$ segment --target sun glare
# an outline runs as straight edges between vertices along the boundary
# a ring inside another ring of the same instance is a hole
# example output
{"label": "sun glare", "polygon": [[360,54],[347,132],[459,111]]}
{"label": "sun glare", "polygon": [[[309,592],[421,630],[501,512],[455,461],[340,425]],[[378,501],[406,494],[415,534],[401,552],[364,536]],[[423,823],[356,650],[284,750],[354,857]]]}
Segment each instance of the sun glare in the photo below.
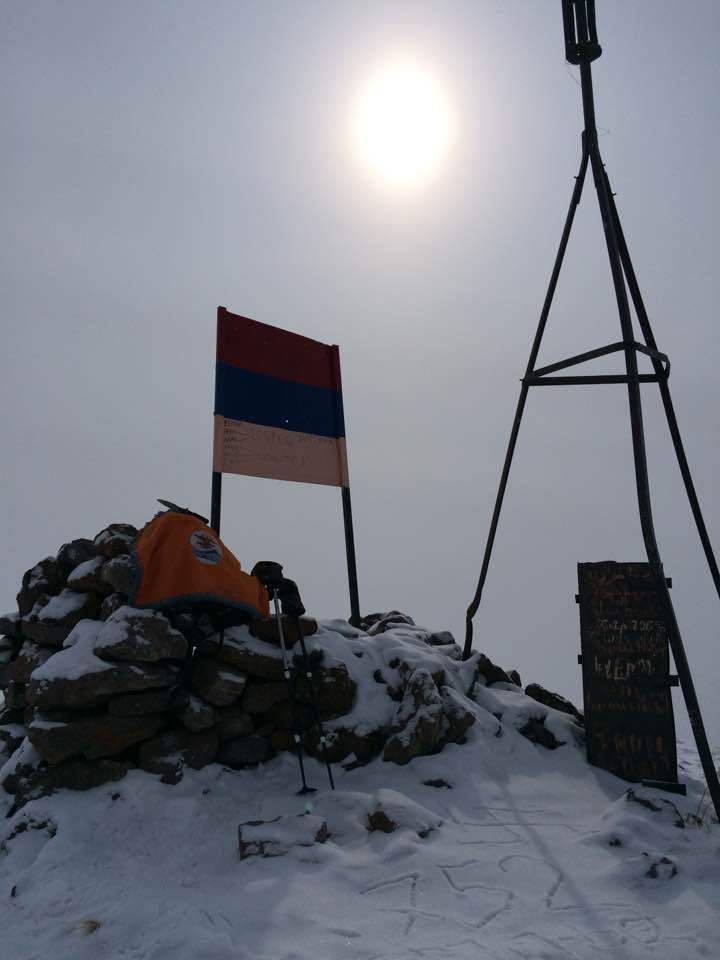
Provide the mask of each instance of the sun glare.
{"label": "sun glare", "polygon": [[430,72],[412,64],[394,64],[381,69],[374,75],[360,97],[354,118],[354,136],[357,149],[364,162],[387,183],[396,188],[414,187],[429,180],[438,170],[447,153],[451,136],[450,109],[441,86]]}

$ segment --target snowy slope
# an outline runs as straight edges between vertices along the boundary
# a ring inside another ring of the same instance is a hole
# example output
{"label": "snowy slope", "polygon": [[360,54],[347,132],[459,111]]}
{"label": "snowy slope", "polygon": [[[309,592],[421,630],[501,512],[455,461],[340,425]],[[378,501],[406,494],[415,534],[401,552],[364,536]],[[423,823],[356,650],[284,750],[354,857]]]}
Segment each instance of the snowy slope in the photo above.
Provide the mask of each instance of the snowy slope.
{"label": "snowy slope", "polygon": [[[309,800],[293,795],[299,784],[295,759],[287,754],[256,770],[233,772],[215,764],[199,772],[187,771],[180,785],[166,786],[153,776],[133,770],[123,781],[85,793],[64,792],[28,803],[0,826],[0,939],[4,956],[15,960],[115,958],[125,960],[310,960],[342,958],[516,960],[559,960],[715,957],[720,936],[720,828],[715,825],[677,827],[677,814],[661,799],[671,799],[686,818],[698,811],[702,787],[688,752],[683,770],[690,797],[675,797],[639,788],[635,793],[653,800],[659,812],[625,798],[628,784],[585,765],[582,749],[571,743],[551,752],[530,743],[506,724],[501,737],[491,736],[476,723],[464,744],[400,767],[380,760],[348,772],[336,766],[337,791],[329,792],[324,767],[310,760],[311,782],[321,789]],[[271,828],[281,840],[308,840],[307,824],[325,820],[331,836],[325,843],[293,847],[282,857],[238,859],[237,826],[244,821],[270,820],[283,815]],[[379,805],[399,827],[392,833],[368,832],[367,818]],[[308,808],[319,819],[296,818]],[[426,780],[443,781],[450,786],[425,786]],[[10,808],[11,798],[2,796],[3,813]]]}

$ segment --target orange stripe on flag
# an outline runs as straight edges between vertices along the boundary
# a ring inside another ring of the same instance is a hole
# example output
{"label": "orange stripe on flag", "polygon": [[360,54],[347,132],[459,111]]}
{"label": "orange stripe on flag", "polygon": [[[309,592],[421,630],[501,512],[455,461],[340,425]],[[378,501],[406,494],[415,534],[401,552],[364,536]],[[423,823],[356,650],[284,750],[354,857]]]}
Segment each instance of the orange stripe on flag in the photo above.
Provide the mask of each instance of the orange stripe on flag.
{"label": "orange stripe on flag", "polygon": [[331,438],[228,419],[216,414],[214,421],[213,471],[240,474],[265,478],[314,483],[341,487],[349,485],[345,438]]}

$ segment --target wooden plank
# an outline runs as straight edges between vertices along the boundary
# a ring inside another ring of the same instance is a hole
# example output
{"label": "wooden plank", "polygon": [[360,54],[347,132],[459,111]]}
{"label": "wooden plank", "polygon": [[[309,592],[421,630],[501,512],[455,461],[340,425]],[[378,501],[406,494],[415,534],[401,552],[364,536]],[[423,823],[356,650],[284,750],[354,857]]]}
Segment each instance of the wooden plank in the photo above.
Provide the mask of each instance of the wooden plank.
{"label": "wooden plank", "polygon": [[618,563],[578,563],[579,598],[587,757],[589,762],[630,781],[650,780],[677,783],[677,754],[672,698],[667,624],[663,598],[658,594],[649,563]]}

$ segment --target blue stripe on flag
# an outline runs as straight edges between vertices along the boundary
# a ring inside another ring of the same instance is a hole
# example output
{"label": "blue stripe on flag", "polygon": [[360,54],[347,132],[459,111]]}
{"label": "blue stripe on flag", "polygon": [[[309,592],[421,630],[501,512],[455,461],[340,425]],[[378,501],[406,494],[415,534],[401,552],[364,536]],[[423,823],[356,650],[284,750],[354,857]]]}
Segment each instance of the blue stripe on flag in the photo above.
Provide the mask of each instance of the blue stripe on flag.
{"label": "blue stripe on flag", "polygon": [[345,432],[341,392],[279,379],[237,368],[218,362],[216,368],[215,413],[230,419],[327,437],[345,437]]}

